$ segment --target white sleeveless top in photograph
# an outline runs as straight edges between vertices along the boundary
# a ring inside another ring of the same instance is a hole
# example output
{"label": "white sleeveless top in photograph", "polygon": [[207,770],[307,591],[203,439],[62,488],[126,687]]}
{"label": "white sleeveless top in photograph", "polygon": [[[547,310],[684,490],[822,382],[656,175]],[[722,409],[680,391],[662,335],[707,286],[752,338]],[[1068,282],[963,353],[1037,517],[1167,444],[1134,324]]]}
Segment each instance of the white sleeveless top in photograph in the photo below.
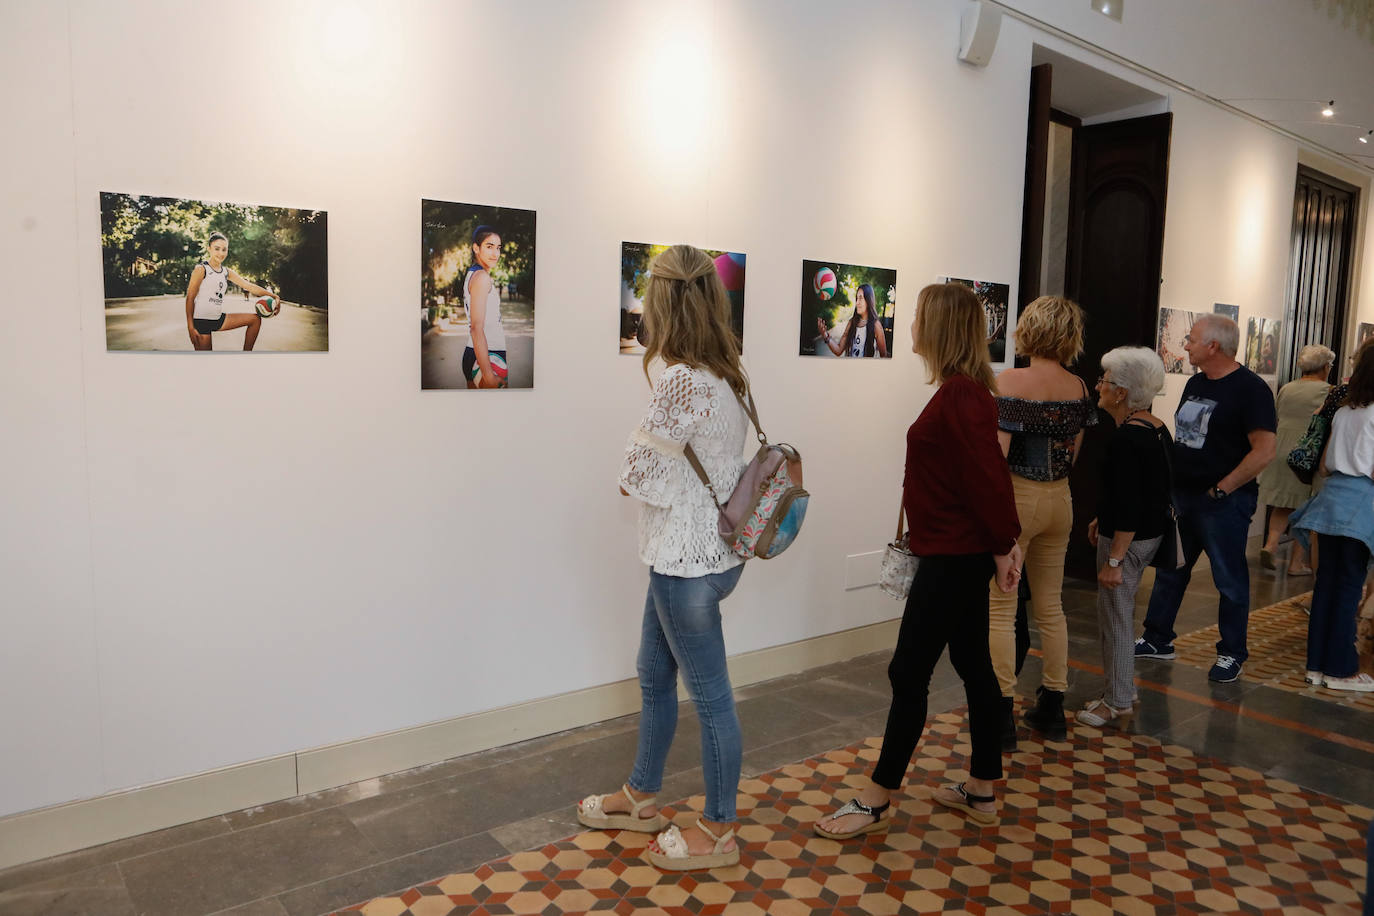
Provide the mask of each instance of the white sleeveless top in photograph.
{"label": "white sleeveless top in photograph", "polygon": [[723,572],[744,562],[724,542],[718,532],[718,509],[712,497],[685,457],[684,447],[689,441],[718,494],[725,500],[734,489],[747,463],[742,455],[749,422],[729,384],[712,373],[680,364],[668,367],[656,380],[644,420],[630,436],[619,478],[621,488],[640,501],[639,540],[641,559],[657,573],[691,578]]}
{"label": "white sleeveless top in photograph", "polygon": [[[483,328],[486,334],[487,346],[490,351],[506,351],[506,342],[500,314],[500,294],[493,281],[486,300]],[[471,296],[470,287],[471,281],[478,271],[469,271],[464,281],[463,300],[471,321]]]}
{"label": "white sleeveless top in photograph", "polygon": [[848,356],[852,357],[863,357],[867,336],[867,328],[866,324],[861,324],[856,326],[854,335]]}
{"label": "white sleeveless top in photograph", "polygon": [[205,273],[194,301],[193,314],[194,319],[216,319],[224,312],[223,299],[227,289],[227,268],[222,265],[218,271],[213,270],[207,262],[201,262],[199,266],[204,267]]}

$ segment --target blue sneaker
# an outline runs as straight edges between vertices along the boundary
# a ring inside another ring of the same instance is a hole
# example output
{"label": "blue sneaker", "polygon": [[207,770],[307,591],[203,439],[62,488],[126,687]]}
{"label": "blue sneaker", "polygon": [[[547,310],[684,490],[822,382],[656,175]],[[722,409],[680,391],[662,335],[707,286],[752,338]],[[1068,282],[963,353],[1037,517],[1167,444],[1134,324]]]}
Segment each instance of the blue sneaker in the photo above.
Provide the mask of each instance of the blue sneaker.
{"label": "blue sneaker", "polygon": [[1216,662],[1209,671],[1208,677],[1210,681],[1218,683],[1228,683],[1236,681],[1241,675],[1243,664],[1230,655],[1219,655]]}
{"label": "blue sneaker", "polygon": [[1157,647],[1142,637],[1136,640],[1134,646],[1134,658],[1149,658],[1167,660],[1176,659],[1176,653],[1172,643]]}

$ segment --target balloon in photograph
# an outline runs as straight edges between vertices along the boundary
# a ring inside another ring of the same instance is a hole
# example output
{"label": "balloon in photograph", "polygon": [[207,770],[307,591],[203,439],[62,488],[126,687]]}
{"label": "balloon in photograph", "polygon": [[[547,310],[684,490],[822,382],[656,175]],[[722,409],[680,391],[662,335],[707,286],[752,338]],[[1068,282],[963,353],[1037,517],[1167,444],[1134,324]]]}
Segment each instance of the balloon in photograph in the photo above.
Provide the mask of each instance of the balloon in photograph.
{"label": "balloon in photograph", "polygon": [[716,257],[714,263],[718,273],[726,290],[730,292],[743,290],[745,283],[745,255],[726,252]]}
{"label": "balloon in photograph", "polygon": [[277,300],[271,296],[260,296],[254,302],[254,307],[257,314],[262,317],[270,317],[276,314],[278,310]]}
{"label": "balloon in photograph", "polygon": [[822,300],[829,300],[834,294],[837,288],[837,279],[835,274],[829,267],[823,267],[815,275],[813,285],[816,294]]}

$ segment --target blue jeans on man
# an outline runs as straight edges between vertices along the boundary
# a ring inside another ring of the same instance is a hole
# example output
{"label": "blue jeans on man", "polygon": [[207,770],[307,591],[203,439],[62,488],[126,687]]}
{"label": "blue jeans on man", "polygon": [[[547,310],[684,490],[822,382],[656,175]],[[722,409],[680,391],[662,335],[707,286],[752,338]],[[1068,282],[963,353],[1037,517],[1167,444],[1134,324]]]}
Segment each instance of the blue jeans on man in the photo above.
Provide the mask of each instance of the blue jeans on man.
{"label": "blue jeans on man", "polygon": [[1218,618],[1220,638],[1216,646],[1218,656],[1229,656],[1239,665],[1247,659],[1247,634],[1250,603],[1248,566],[1246,552],[1251,520],[1257,505],[1257,490],[1252,484],[1218,500],[1211,498],[1206,491],[1175,491],[1174,497],[1185,564],[1178,570],[1158,569],[1145,618],[1144,639],[1157,648],[1171,647],[1175,637],[1174,624],[1197,559],[1205,551],[1209,560],[1214,583],[1220,595]]}

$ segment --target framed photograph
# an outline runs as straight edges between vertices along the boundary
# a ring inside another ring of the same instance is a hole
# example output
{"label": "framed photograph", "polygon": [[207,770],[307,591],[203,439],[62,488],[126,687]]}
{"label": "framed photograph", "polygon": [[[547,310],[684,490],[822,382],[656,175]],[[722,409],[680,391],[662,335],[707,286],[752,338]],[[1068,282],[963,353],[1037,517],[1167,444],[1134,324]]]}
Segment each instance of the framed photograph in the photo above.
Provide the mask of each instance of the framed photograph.
{"label": "framed photograph", "polygon": [[1275,319],[1257,318],[1253,317],[1247,320],[1244,359],[1245,366],[1258,375],[1269,377],[1276,376],[1279,345],[1281,341],[1281,320]]}
{"label": "framed photograph", "polygon": [[1374,337],[1374,323],[1361,322],[1358,326],[1355,347],[1356,350],[1365,343],[1370,337]]}
{"label": "framed photograph", "polygon": [[315,210],[102,192],[100,198],[106,341],[108,351],[243,351],[310,352],[328,350],[328,276],[327,213]]}
{"label": "framed photograph", "polygon": [[421,389],[458,390],[532,388],[534,383],[536,211],[517,208],[422,199],[421,204]]}
{"label": "framed photograph", "polygon": [[[619,321],[619,352],[623,355],[642,356],[645,351],[642,339],[643,298],[653,259],[671,246],[636,242],[622,242],[621,255]],[[731,309],[731,324],[742,350],[743,346],[746,273],[746,254],[715,249],[702,248],[713,260],[727,294]]]}
{"label": "framed photograph", "polygon": [[1009,346],[1009,284],[952,277],[944,277],[943,282],[960,284],[971,288],[982,304],[987,322],[987,341],[991,363],[1001,363],[1007,361]]}
{"label": "framed photograph", "polygon": [[1189,333],[1199,314],[1191,311],[1161,307],[1158,315],[1157,352],[1163,362],[1166,373],[1191,375],[1197,371],[1189,361],[1184,345],[1184,339]]}
{"label": "framed photograph", "polygon": [[1213,314],[1222,315],[1228,318],[1233,322],[1239,325],[1240,310],[1238,305],[1233,305],[1218,303],[1214,303],[1213,310]]}
{"label": "framed photograph", "polygon": [[826,261],[804,260],[802,264],[799,345],[799,355],[826,357],[891,358],[894,324],[897,276],[895,270]]}

